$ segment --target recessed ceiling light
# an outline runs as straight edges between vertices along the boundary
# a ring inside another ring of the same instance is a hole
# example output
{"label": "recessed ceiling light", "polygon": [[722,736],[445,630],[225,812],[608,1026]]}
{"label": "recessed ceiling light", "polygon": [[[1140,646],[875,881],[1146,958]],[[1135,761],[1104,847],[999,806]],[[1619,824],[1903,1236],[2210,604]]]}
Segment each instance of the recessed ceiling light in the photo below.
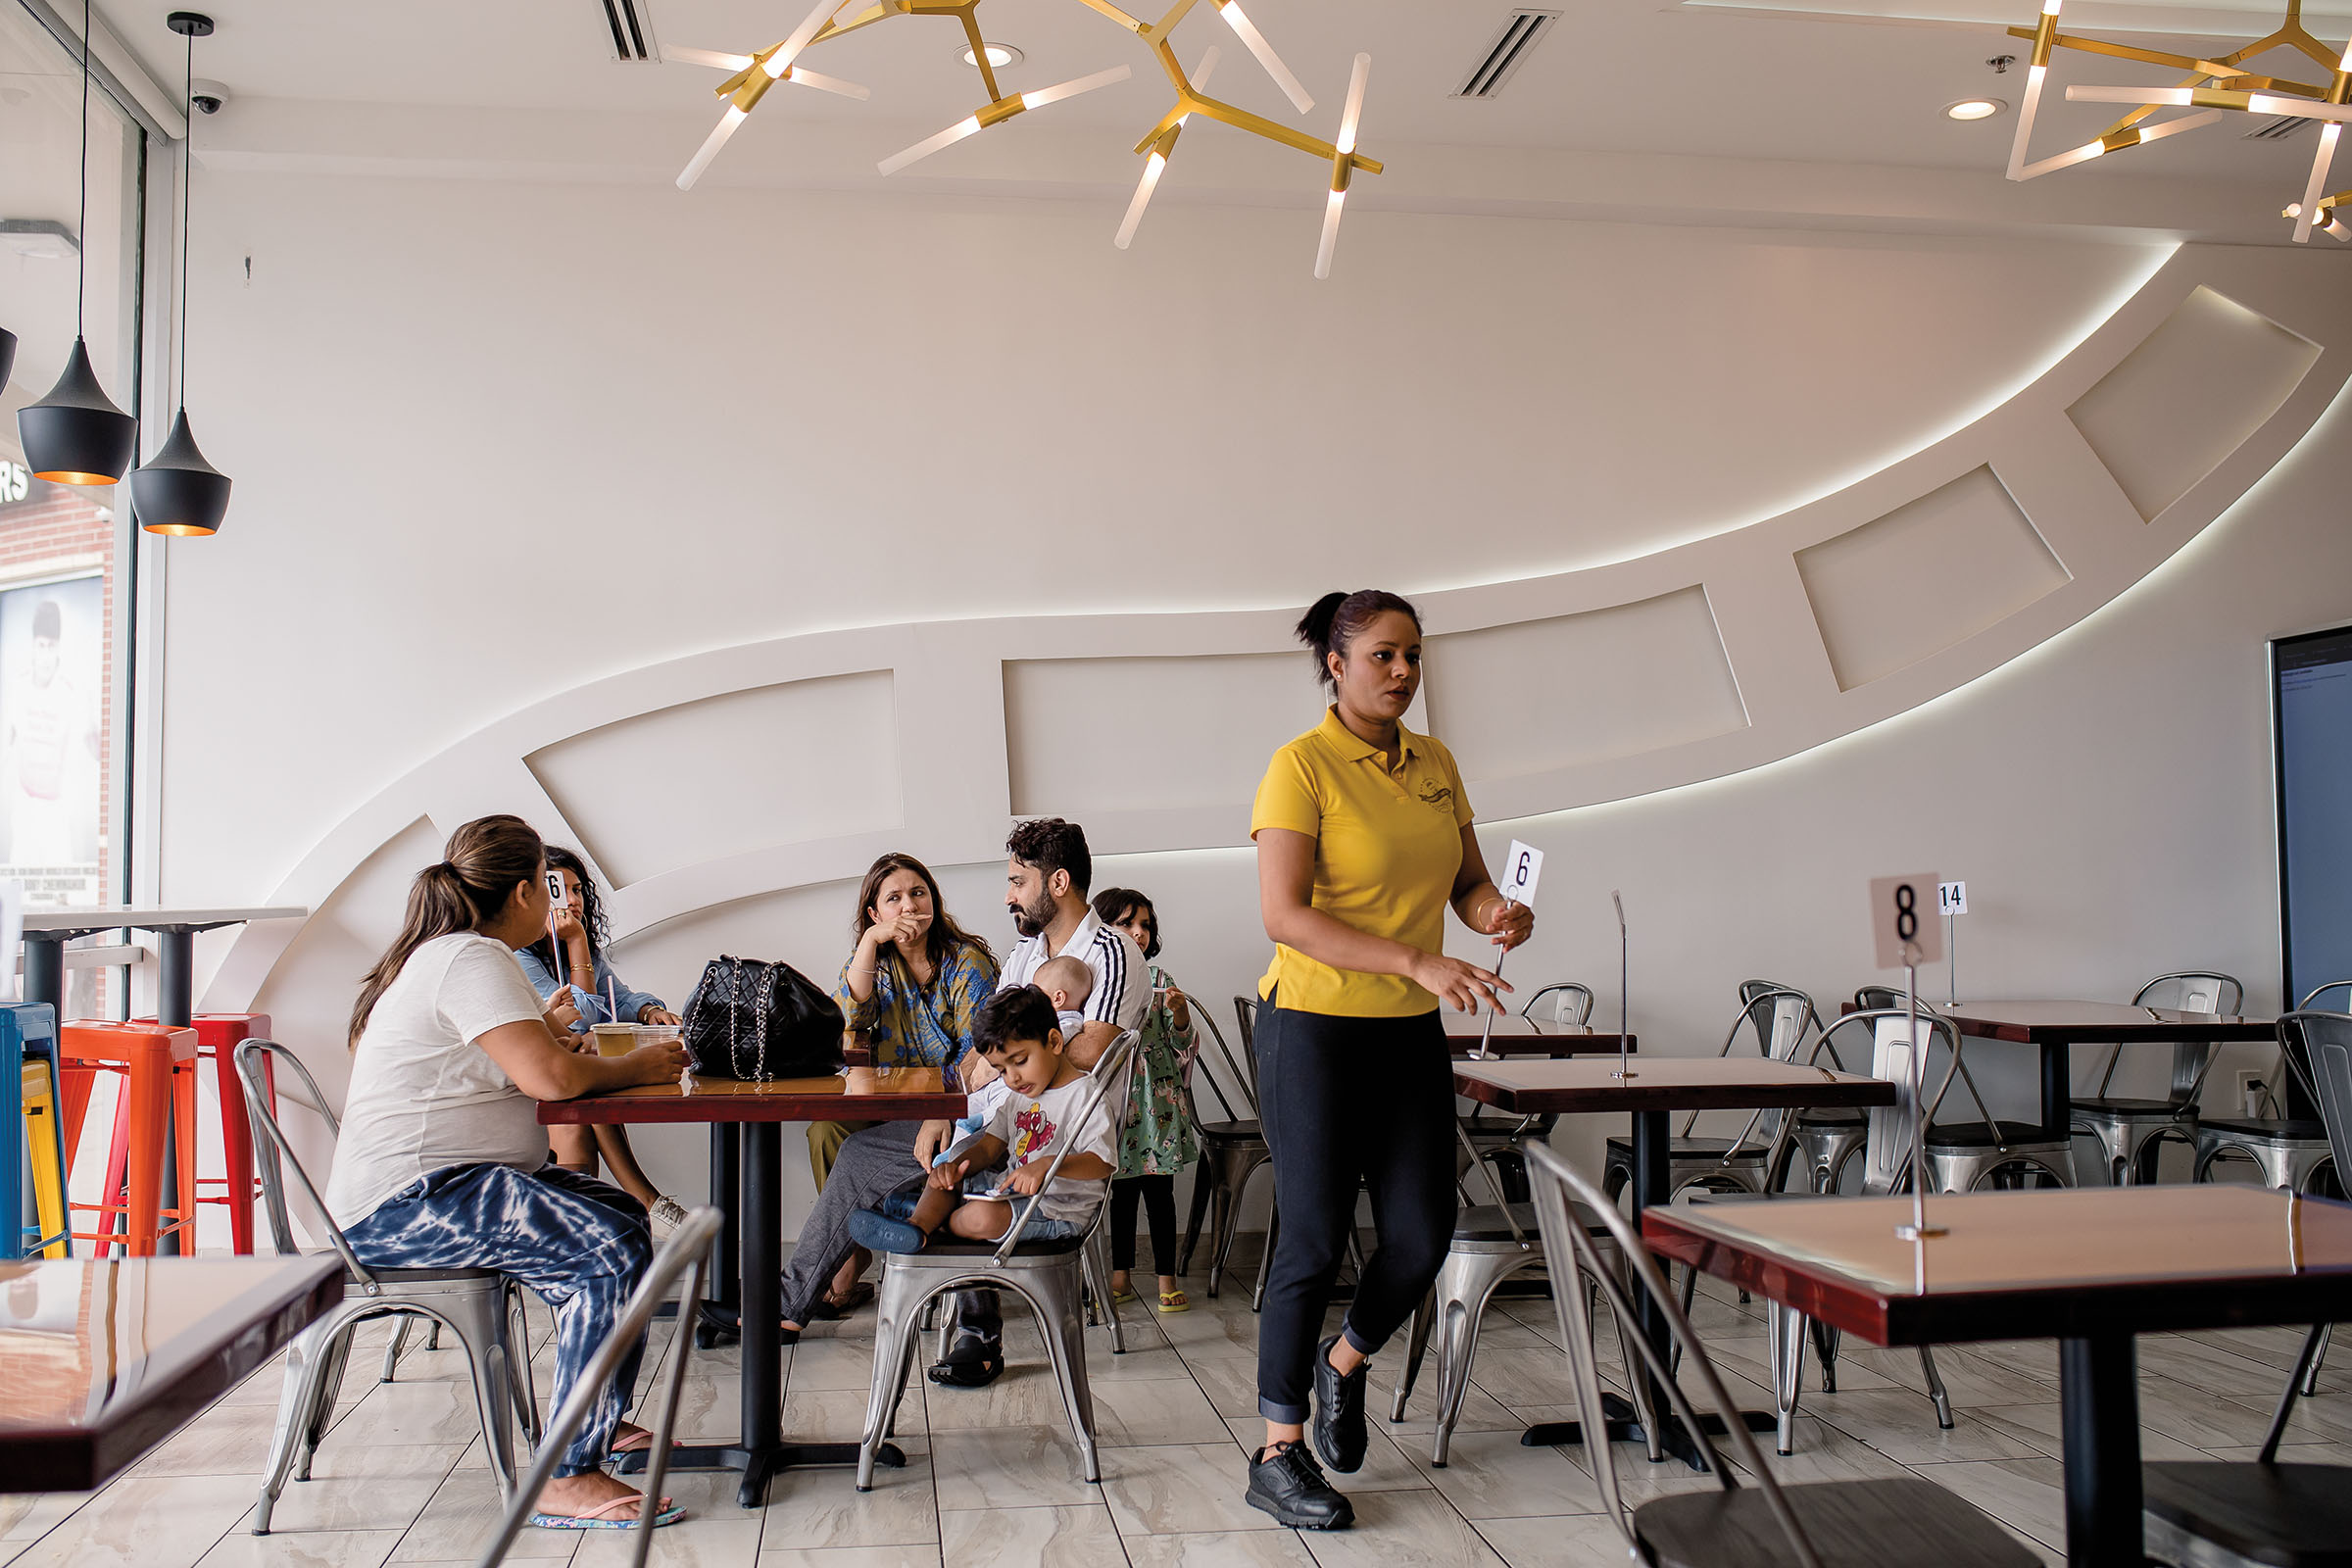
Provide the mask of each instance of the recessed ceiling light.
{"label": "recessed ceiling light", "polygon": [[1968,98],[1946,105],[1942,111],[1946,118],[1962,122],[1971,122],[1988,119],[2001,114],[2007,106],[2004,101],[1990,98]]}
{"label": "recessed ceiling light", "polygon": [[[1020,63],[1024,58],[1022,51],[1012,46],[991,42],[984,45],[989,65],[993,68],[1001,70]],[[973,50],[967,47],[958,56],[966,65],[977,66]]]}

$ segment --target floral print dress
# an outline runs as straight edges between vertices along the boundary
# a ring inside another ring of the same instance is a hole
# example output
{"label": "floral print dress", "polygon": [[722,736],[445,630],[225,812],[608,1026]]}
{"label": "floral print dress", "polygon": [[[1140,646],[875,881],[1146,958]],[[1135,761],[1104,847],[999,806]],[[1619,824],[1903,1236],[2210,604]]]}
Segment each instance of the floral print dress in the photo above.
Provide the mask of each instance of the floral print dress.
{"label": "floral print dress", "polygon": [[938,1067],[956,1062],[969,1045],[978,1009],[996,988],[999,966],[993,956],[975,943],[956,947],[927,986],[917,984],[894,948],[885,948],[876,966],[872,996],[860,1003],[850,988],[850,969],[856,956],[844,961],[833,998],[843,1010],[846,1030],[868,1036],[874,1067]]}
{"label": "floral print dress", "polygon": [[[1129,1087],[1128,1115],[1120,1136],[1119,1179],[1150,1175],[1173,1176],[1199,1157],[1199,1144],[1185,1104],[1185,1087],[1198,1047],[1194,1030],[1178,1031],[1166,1003],[1156,996],[1143,1023]],[[1151,965],[1150,980],[1155,994],[1174,984],[1157,965]]]}

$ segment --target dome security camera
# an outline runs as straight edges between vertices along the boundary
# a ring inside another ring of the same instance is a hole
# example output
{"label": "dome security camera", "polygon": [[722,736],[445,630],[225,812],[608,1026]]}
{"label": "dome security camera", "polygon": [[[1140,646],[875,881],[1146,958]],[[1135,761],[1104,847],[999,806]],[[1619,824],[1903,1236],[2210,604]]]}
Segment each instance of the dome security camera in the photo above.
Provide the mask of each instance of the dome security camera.
{"label": "dome security camera", "polygon": [[199,78],[192,83],[190,101],[193,108],[209,116],[218,114],[229,99],[229,89],[221,82]]}

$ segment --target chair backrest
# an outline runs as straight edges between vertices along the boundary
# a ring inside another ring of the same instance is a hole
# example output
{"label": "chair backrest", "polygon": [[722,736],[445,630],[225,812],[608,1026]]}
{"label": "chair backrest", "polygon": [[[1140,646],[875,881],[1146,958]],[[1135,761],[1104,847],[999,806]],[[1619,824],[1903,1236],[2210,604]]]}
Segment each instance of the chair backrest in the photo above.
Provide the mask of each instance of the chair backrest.
{"label": "chair backrest", "polygon": [[[2238,1013],[2242,1001],[2243,987],[2235,978],[2216,972],[2185,971],[2162,975],[2140,987],[2132,1004],[2217,1015]],[[2181,1042],[2175,1044],[2168,1099],[2176,1106],[2184,1106],[2193,1100],[2205,1077],[2215,1048],[2211,1042]]]}
{"label": "chair backrest", "polygon": [[265,1073],[265,1061],[271,1058],[297,1075],[307,1091],[310,1104],[325,1119],[330,1134],[339,1136],[339,1123],[307,1067],[291,1050],[267,1038],[253,1037],[237,1043],[234,1058],[250,1124],[262,1133],[254,1151],[276,1250],[282,1255],[298,1252],[285,1198],[285,1171],[289,1168],[354,1281],[369,1296],[380,1293],[374,1278],[359,1260],[344,1234],[327,1209],[321,1194],[289,1146],[271,1108]]}
{"label": "chair backrest", "polygon": [[2332,1152],[2338,1186],[2352,1193],[2352,1014],[2305,1009],[2286,1014],[2278,1020],[2281,1039],[2292,1050],[2298,1050],[2311,1068],[2324,1125]]}
{"label": "chair backrest", "polygon": [[[1838,1019],[1823,1036],[1822,1046],[1842,1061],[1839,1043],[1854,1048],[1855,1060],[1861,1058],[1860,1047],[1867,1041],[1870,1075],[1897,1086],[1894,1105],[1871,1107],[1866,1121],[1863,1189],[1868,1196],[1886,1196],[1908,1189],[1911,1173],[1912,1141],[1918,1126],[1920,1054],[1942,1043],[1950,1060],[1958,1039],[1950,1020],[1923,1010],[1918,1016],[1916,1036],[1906,1040],[1905,1008],[1856,1010]],[[1941,1084],[1928,1100],[1931,1112],[1954,1074],[1948,1067]]]}
{"label": "chair backrest", "polygon": [[2327,993],[2340,989],[2346,992],[2345,1010],[2352,1011],[2352,980],[2337,980],[2323,984],[2306,994],[2297,1004],[2297,1010],[2317,1010],[2316,1004]]}
{"label": "chair backrest", "polygon": [[2132,1004],[2191,1012],[2232,1016],[2239,1011],[2244,988],[2234,977],[2213,972],[2184,971],[2161,975],[2141,987]]}
{"label": "chair backrest", "polygon": [[[1218,1103],[1223,1121],[1236,1121],[1232,1104],[1217,1082],[1212,1063],[1202,1063],[1200,1051],[1196,1049],[1195,1071],[1183,1076],[1181,1090],[1185,1110],[1197,1129],[1203,1120],[1193,1098],[1192,1081],[1196,1076],[1205,1085]],[[1215,1043],[1217,1058],[1225,1062],[1229,1071],[1234,1071],[1231,1049],[1206,1008],[1196,1008],[1193,1012],[1196,1029],[1205,1026]],[[1248,1103],[1248,1087],[1241,1083],[1237,1071],[1235,1075],[1239,1091]]]}
{"label": "chair backrest", "polygon": [[1866,985],[1858,988],[1854,994],[1854,1003],[1857,1010],[1873,1011],[1903,1006],[1904,992],[1896,988],[1873,985]]}
{"label": "chair backrest", "polygon": [[[1802,1568],[1820,1568],[1819,1558],[1778,1486],[1705,1350],[1665,1283],[1640,1235],[1613,1203],[1542,1140],[1522,1140],[1540,1228],[1549,1258],[1574,1258],[1575,1271],[1555,1269],[1555,1277],[1571,1278],[1579,1271],[1607,1295],[1619,1325],[1645,1321],[1633,1308],[1615,1261],[1603,1258],[1592,1233],[1579,1218],[1580,1207],[1608,1228],[1631,1282],[1682,1350],[1681,1368],[1695,1378],[1723,1419],[1739,1462],[1761,1491]],[[1585,1433],[1601,1434],[1607,1429],[1587,1291],[1567,1285],[1551,1292],[1576,1389],[1578,1415]],[[1728,1493],[1742,1485],[1710,1439],[1660,1350],[1642,1333],[1621,1333],[1629,1377],[1640,1385],[1639,1359],[1669,1401],[1718,1485]],[[1611,1519],[1625,1537],[1636,1562],[1645,1561],[1618,1477],[1614,1444],[1604,1441],[1587,1444],[1588,1460]]]}
{"label": "chair backrest", "polygon": [[1551,1021],[1557,1026],[1565,1028],[1581,1028],[1589,1023],[1594,1000],[1592,991],[1582,983],[1556,982],[1543,987],[1531,996],[1523,1006],[1521,1016],[1532,1020],[1537,1004],[1548,996],[1551,1000]]}
{"label": "chair backrest", "polygon": [[[682,1274],[687,1279],[676,1318],[682,1325],[698,1318],[710,1244],[723,1225],[723,1214],[711,1205],[694,1207],[657,1253],[584,1373],[573,1382],[569,1396],[548,1424],[530,1473],[513,1492],[503,1522],[477,1562],[477,1568],[498,1568],[533,1510],[555,1467],[628,1355],[640,1345],[653,1318]],[[646,1498],[660,1498],[670,1457],[670,1444],[693,1337],[689,1333],[674,1344],[666,1365],[665,1396],[649,1443]],[[648,1506],[635,1534],[633,1568],[644,1568],[650,1547],[654,1509]]]}
{"label": "chair backrest", "polygon": [[[1113,1129],[1122,1125],[1134,1054],[1140,1045],[1140,1032],[1131,1030],[1121,1034],[1103,1053],[1088,1075],[1093,1081],[1077,1114],[1069,1120],[1073,1128],[1082,1126],[1098,1107],[1106,1105]],[[1032,1215],[1042,1206],[1034,1202],[1023,1205],[994,1253],[994,1260],[1000,1263],[1013,1251]],[[1066,1139],[1056,1148],[1038,1190],[1042,1193],[1051,1185],[1074,1147],[1075,1139]]]}

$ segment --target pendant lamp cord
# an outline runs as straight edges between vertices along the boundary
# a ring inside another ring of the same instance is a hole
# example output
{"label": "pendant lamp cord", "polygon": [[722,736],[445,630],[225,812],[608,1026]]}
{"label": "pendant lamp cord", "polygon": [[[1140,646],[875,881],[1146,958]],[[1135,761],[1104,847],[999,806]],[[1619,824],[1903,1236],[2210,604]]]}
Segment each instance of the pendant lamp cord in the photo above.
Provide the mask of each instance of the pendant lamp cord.
{"label": "pendant lamp cord", "polygon": [[80,137],[80,163],[78,172],[79,203],[75,239],[77,262],[76,331],[77,341],[84,336],[84,298],[86,291],[87,168],[89,102],[92,40],[91,33],[93,0],[85,0],[85,14],[82,40],[82,92]]}
{"label": "pendant lamp cord", "polygon": [[192,62],[194,32],[185,34],[186,62],[183,82],[183,119],[186,128],[183,142],[182,196],[182,253],[179,276],[179,411],[184,415],[189,298],[191,293],[189,268],[189,239],[192,205],[193,151]]}

